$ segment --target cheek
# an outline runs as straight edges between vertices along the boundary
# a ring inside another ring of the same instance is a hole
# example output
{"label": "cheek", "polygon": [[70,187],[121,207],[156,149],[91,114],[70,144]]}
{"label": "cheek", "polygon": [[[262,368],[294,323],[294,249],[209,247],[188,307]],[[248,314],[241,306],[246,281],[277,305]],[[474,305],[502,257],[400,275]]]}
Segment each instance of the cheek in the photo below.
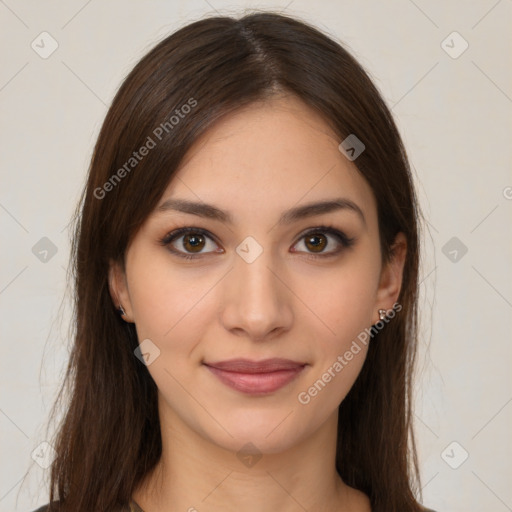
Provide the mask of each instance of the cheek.
{"label": "cheek", "polygon": [[313,279],[304,279],[303,285],[307,300],[304,301],[316,315],[323,325],[322,333],[326,334],[323,345],[327,349],[336,346],[341,348],[365,328],[370,326],[375,314],[375,305],[378,282],[378,264],[373,257],[361,257],[352,259],[345,265],[340,265],[337,269],[333,267],[332,272],[318,272]]}
{"label": "cheek", "polygon": [[150,338],[169,347],[169,341],[180,338],[180,346],[185,345],[187,338],[195,338],[193,330],[200,331],[200,318],[204,322],[208,315],[209,302],[207,292],[215,286],[215,276],[201,275],[201,268],[196,272],[184,271],[181,267],[170,261],[170,256],[163,251],[154,251],[150,254],[142,252],[133,255],[131,263],[132,273],[128,273],[128,283],[133,311],[136,322],[139,339]]}
{"label": "cheek", "polygon": [[[344,398],[351,388],[360,372],[365,360],[369,344],[371,340],[365,330],[369,328],[375,315],[374,308],[380,267],[377,253],[368,250],[368,256],[364,255],[346,261],[346,265],[341,265],[331,272],[318,272],[313,280],[310,276],[302,281],[303,293],[308,289],[306,303],[316,315],[308,314],[309,332],[314,341],[311,345],[313,349],[314,366],[307,380],[307,387],[301,390],[305,393],[302,398],[314,402],[313,408],[324,407],[328,410],[333,410]],[[307,288],[313,281],[315,286]]]}

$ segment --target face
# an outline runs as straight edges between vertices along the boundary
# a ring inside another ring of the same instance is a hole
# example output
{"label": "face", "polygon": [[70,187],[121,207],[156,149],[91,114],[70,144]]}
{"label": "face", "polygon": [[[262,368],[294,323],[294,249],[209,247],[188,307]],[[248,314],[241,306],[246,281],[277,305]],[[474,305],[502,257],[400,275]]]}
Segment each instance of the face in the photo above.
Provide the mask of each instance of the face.
{"label": "face", "polygon": [[113,264],[110,276],[111,294],[126,310],[125,320],[135,323],[142,352],[148,354],[148,370],[158,387],[160,412],[178,428],[190,430],[216,445],[234,450],[251,441],[261,452],[275,453],[307,439],[325,423],[336,418],[337,410],[361,370],[368,348],[357,336],[379,320],[378,309],[391,309],[399,294],[405,248],[399,235],[396,256],[386,267],[381,264],[376,203],[371,189],[355,167],[337,148],[341,141],[315,112],[294,97],[281,97],[266,103],[256,103],[224,118],[195,143],[157,205],[127,249],[124,273]]}

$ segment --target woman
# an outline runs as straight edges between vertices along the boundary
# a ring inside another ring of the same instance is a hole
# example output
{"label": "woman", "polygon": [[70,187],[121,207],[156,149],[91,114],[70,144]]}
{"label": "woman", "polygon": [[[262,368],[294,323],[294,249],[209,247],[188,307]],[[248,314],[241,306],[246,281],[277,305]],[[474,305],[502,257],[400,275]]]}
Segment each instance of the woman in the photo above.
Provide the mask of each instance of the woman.
{"label": "woman", "polygon": [[418,208],[406,154],[390,112],[365,71],[344,48],[308,24],[284,15],[261,12],[240,18],[216,17],[194,22],[163,40],[138,63],[119,89],[100,131],[80,207],[73,249],[76,292],[76,335],[66,377],[72,398],[53,445],[58,453],[51,468],[50,505],[40,509],[78,512],[124,510],[152,512],[186,510],[409,512],[425,510],[419,503],[419,479],[411,416],[411,382],[416,344],[418,277]]}

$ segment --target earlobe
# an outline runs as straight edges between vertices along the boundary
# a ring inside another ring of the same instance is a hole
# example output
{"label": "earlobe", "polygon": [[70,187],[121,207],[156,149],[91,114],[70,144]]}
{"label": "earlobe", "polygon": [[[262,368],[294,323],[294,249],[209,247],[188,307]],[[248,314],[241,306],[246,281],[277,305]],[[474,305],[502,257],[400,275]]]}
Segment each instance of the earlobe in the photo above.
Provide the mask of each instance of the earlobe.
{"label": "earlobe", "polygon": [[382,269],[378,292],[377,293],[377,309],[383,309],[387,310],[391,309],[396,302],[400,293],[402,284],[404,267],[406,258],[407,248],[407,244],[405,236],[401,231],[396,236],[391,248],[391,254],[389,260]]}
{"label": "earlobe", "polygon": [[125,273],[118,262],[111,261],[109,265],[108,281],[109,283],[109,290],[114,306],[124,320],[131,323],[131,305],[128,292]]}

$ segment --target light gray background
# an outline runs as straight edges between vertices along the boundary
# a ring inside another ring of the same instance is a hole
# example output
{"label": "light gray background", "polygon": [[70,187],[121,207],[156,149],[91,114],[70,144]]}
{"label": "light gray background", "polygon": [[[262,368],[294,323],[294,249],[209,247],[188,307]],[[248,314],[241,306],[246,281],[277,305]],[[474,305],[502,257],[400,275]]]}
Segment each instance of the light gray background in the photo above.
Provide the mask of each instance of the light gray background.
{"label": "light gray background", "polygon": [[[511,464],[512,389],[510,371],[511,354],[512,262],[511,225],[512,194],[511,157],[511,24],[512,4],[511,0],[445,1],[438,0],[340,1],[226,2],[222,0],[168,1],[0,1],[0,45],[3,65],[0,70],[0,135],[2,140],[0,206],[2,261],[0,273],[0,305],[2,341],[0,418],[1,438],[0,511],[27,511],[47,502],[45,483],[49,473],[30,457],[44,439],[45,424],[67,357],[67,325],[70,309],[64,299],[69,249],[67,225],[83,184],[94,142],[112,97],[132,65],[158,41],[176,29],[209,13],[238,14],[245,8],[272,8],[303,17],[345,44],[370,73],[394,113],[414,168],[421,203],[428,221],[421,275],[422,339],[417,385],[416,420],[425,504],[440,511],[512,511]],[[44,60],[31,46],[32,41],[40,53],[51,49],[49,36],[39,36],[46,30],[59,45],[55,52]],[[42,253],[36,244],[45,236],[57,247],[56,255]],[[40,461],[52,455],[47,448]]]}

